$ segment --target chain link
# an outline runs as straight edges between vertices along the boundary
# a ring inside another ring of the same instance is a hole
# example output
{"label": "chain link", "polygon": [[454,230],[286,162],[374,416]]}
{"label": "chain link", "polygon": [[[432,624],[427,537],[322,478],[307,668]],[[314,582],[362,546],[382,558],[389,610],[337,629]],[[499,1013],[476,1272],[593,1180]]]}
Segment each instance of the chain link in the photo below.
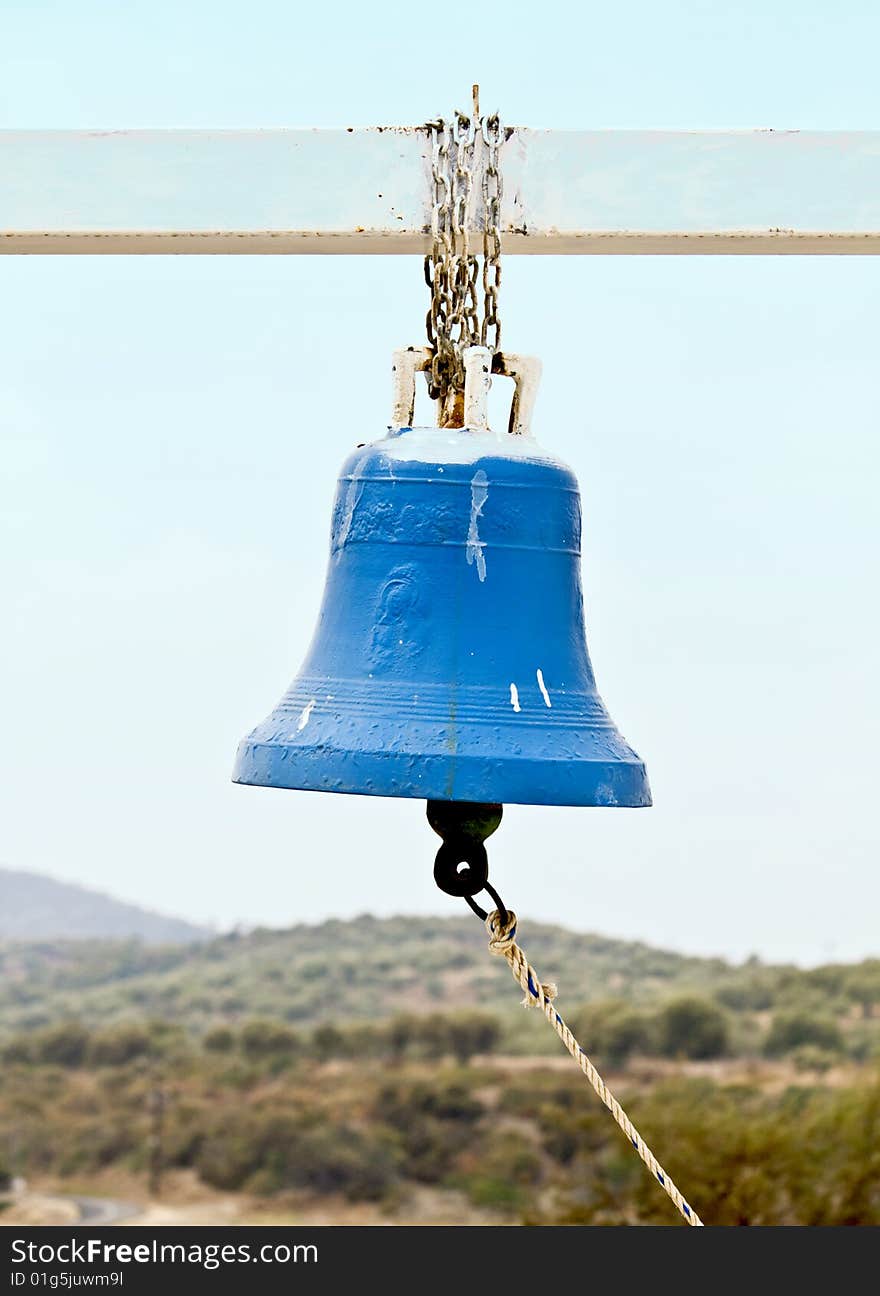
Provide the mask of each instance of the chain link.
{"label": "chain link", "polygon": [[[472,344],[479,335],[479,322],[476,285],[478,270],[477,258],[471,254],[469,239],[469,208],[472,186],[476,131],[476,124],[458,112],[453,127],[453,137],[456,147],[455,169],[453,184],[453,237],[455,252],[455,275],[453,287],[453,338],[458,340],[460,349]],[[463,382],[463,369],[457,370],[456,375]]]}
{"label": "chain link", "polygon": [[[498,305],[501,270],[500,260],[501,178],[498,161],[502,130],[498,114],[482,119],[457,112],[451,125],[442,119],[429,123],[432,141],[432,172],[431,249],[424,262],[425,279],[432,296],[426,319],[427,336],[433,355],[428,375],[430,396],[445,404],[441,421],[454,417],[448,410],[464,386],[463,350],[478,343],[499,350],[501,333]],[[481,321],[477,286],[479,271],[478,257],[470,250],[470,229],[472,193],[478,141],[484,158],[481,181],[485,212],[482,279],[484,313]]]}
{"label": "chain link", "polygon": [[[498,114],[493,114],[482,122],[482,136],[488,152],[482,180],[485,216],[483,240],[483,266],[482,277],[484,297],[484,310],[479,342],[497,352],[501,348],[501,325],[498,310],[498,300],[501,281],[501,244],[500,235],[502,182],[499,164],[499,151],[501,139],[501,124]],[[493,328],[494,332],[490,343],[489,334]]]}
{"label": "chain link", "polygon": [[447,363],[449,284],[449,270],[452,262],[451,215],[451,195],[448,171],[449,143],[449,129],[446,123],[441,119],[429,124],[432,134],[432,180],[433,186],[431,220],[432,248],[424,263],[426,281],[431,292],[430,306],[426,319],[427,336],[434,352],[429,377],[429,388],[432,398],[436,398],[443,386],[443,373]]}

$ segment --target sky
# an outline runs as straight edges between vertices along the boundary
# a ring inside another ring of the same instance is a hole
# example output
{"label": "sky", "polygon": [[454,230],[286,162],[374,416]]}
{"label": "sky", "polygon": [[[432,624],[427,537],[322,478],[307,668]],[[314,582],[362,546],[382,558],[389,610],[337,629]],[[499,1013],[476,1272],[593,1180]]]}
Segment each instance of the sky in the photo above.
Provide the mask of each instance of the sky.
{"label": "sky", "polygon": [[[277,925],[364,913],[458,913],[432,885],[433,838],[421,803],[244,788],[229,782],[235,746],[282,694],[308,645],[321,596],[335,474],[353,444],[383,435],[393,348],[422,341],[426,291],[418,258],[252,257],[7,257],[0,260],[0,714],[0,865],[50,874],[198,921]],[[643,812],[510,807],[490,849],[493,880],[522,923],[539,919],[697,953],[815,962],[880,954],[877,785],[878,675],[878,262],[873,257],[508,257],[501,300],[506,345],[545,361],[534,426],[539,440],[574,467],[582,488],[588,641],[600,690],[617,724],[647,762],[656,804]],[[0,128],[251,127],[415,124],[468,103],[472,80],[509,124],[556,128],[880,128],[876,73],[880,12],[872,3],[755,3],[506,4],[500,13],[451,0],[441,6],[196,2],[0,3]]]}

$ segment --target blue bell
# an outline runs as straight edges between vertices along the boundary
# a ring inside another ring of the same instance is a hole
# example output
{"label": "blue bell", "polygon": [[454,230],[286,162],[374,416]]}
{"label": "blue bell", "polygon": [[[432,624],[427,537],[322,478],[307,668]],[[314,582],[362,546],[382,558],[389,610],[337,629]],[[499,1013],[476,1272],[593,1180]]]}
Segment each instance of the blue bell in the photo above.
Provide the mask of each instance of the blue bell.
{"label": "blue bell", "polygon": [[485,410],[493,360],[486,348],[467,351],[464,428],[412,428],[416,370],[425,367],[425,352],[396,352],[394,423],[383,438],[355,450],[341,469],[333,512],[326,588],[315,634],[302,668],[272,714],[239,744],[233,781],[250,785],[460,802],[635,807],[652,803],[644,765],[618,732],[598,695],[585,639],[580,568],[581,503],[574,473],[527,435],[538,362],[495,356],[494,370],[516,378],[511,431],[497,435],[488,430]]}

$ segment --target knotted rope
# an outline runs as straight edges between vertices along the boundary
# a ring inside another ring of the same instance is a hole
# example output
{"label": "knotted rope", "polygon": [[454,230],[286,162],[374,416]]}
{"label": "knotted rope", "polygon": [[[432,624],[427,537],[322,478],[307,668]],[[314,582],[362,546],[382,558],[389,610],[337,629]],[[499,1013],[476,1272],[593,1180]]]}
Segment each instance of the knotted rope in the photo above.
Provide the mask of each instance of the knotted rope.
{"label": "knotted rope", "polygon": [[557,989],[554,983],[541,983],[537,974],[516,942],[516,915],[510,910],[503,916],[495,909],[486,918],[490,953],[504,957],[509,965],[513,976],[524,992],[523,1004],[540,1008],[594,1089],[650,1172],[664,1189],[688,1224],[702,1227],[702,1221],[685,1200],[673,1181],[660,1165],[554,1006]]}

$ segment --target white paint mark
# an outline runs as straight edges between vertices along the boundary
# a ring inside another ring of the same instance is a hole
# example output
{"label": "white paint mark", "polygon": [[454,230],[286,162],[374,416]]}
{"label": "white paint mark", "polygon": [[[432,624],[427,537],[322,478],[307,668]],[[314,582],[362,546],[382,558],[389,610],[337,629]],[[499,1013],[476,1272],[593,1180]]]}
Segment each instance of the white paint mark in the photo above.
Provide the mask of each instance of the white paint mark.
{"label": "white paint mark", "polygon": [[300,714],[297,724],[297,732],[302,731],[308,723],[312,711],[315,705],[315,700],[313,697],[306,705]]}
{"label": "white paint mark", "polygon": [[510,701],[514,711],[518,713],[521,709],[517,687],[515,683],[510,683]]}
{"label": "white paint mark", "polygon": [[545,683],[542,671],[539,667],[536,672],[536,678],[546,706],[551,709],[552,705]]}
{"label": "white paint mark", "polygon": [[391,429],[387,436],[374,444],[387,460],[426,462],[437,466],[439,471],[443,471],[442,465],[470,464],[490,455],[536,462],[546,462],[550,456],[531,436],[510,437],[506,427],[502,432],[476,432],[465,429],[445,429],[433,427],[401,430]]}
{"label": "white paint mark", "polygon": [[350,532],[357,506],[363,491],[364,485],[359,478],[360,466],[355,471],[348,485],[343,508],[343,512],[336,540],[336,548],[339,552],[344,548]]}
{"label": "white paint mark", "polygon": [[473,476],[471,484],[471,506],[469,528],[467,538],[466,558],[469,565],[476,564],[479,580],[484,581],[486,577],[486,563],[483,551],[485,543],[480,540],[478,530],[478,521],[488,496],[488,482],[485,471],[478,469]]}

